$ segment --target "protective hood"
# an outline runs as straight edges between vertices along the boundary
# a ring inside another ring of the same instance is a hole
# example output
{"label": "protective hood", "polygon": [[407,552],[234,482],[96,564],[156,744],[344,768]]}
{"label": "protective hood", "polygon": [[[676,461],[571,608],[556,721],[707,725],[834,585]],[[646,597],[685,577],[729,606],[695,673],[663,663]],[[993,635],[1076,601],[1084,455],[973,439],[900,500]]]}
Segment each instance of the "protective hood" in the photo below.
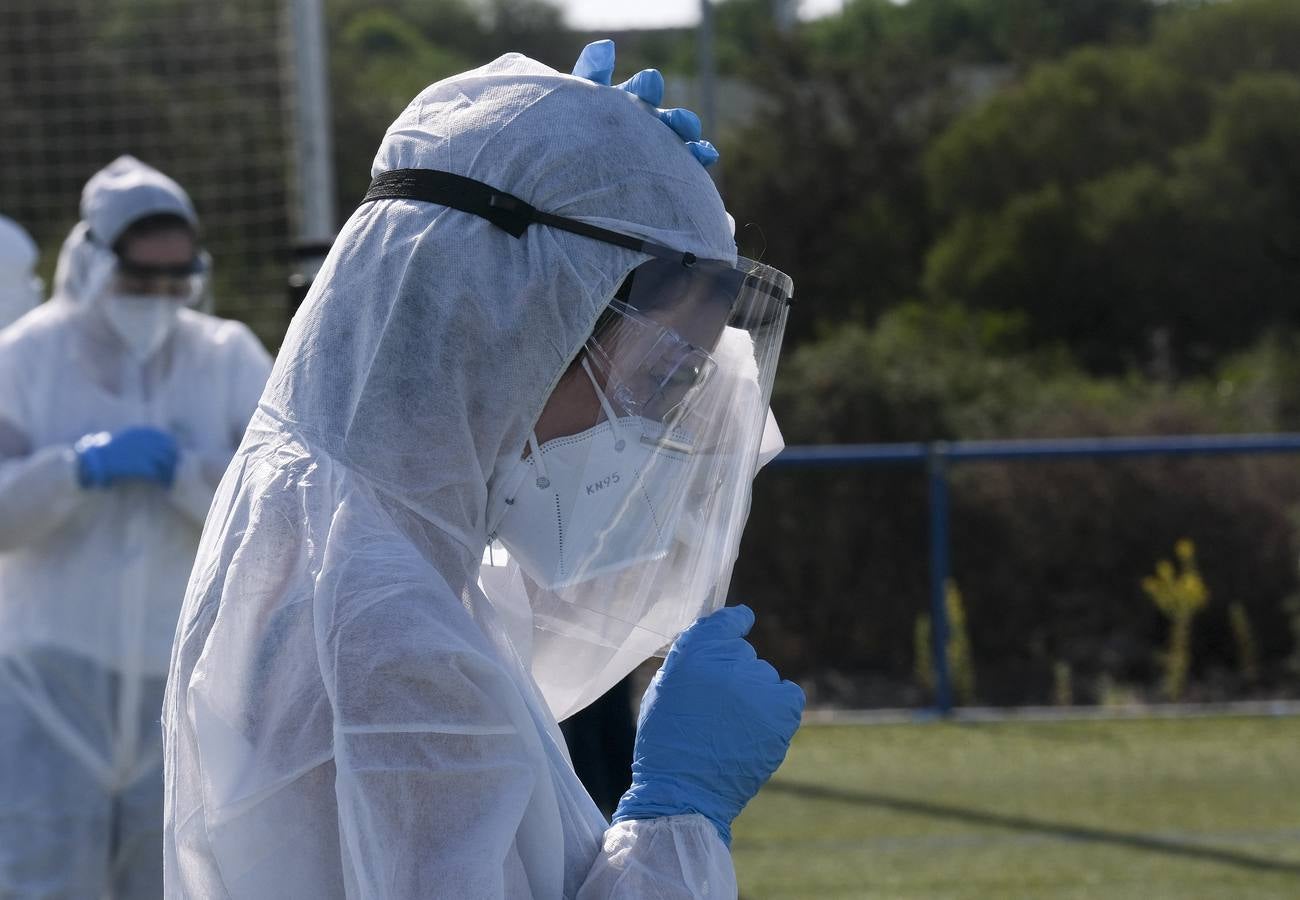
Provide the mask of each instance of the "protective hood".
{"label": "protective hood", "polygon": [[96,241],[103,247],[112,247],[130,224],[152,215],[173,214],[188,222],[198,232],[198,218],[189,196],[180,185],[168,176],[130,155],[123,155],[92,176],[83,189],[81,200],[81,216]]}
{"label": "protective hood", "polygon": [[[647,255],[554,229],[534,226],[516,238],[476,215],[421,202],[382,199],[362,206],[345,226],[289,333],[262,404],[316,454],[326,454],[369,483],[388,511],[395,531],[423,554],[477,617],[485,602],[477,579],[488,532],[488,494],[498,479],[515,468],[545,401],[624,279]],[[626,94],[571,77],[515,53],[432,86],[417,97],[390,128],[376,157],[373,175],[397,169],[434,169],[472,178],[513,194],[539,209],[649,240],[703,258],[734,261],[737,253],[724,207],[712,181],[675,134]]]}

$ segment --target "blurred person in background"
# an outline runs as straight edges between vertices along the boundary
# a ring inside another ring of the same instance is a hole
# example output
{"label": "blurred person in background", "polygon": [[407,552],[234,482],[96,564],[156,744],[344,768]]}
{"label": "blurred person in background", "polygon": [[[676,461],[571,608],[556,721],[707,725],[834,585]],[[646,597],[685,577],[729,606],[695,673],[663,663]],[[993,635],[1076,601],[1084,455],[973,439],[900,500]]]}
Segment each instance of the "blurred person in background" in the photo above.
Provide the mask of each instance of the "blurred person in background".
{"label": "blurred person in background", "polygon": [[93,176],[83,191],[78,241],[61,283],[62,302],[45,304],[0,335],[0,897],[155,898],[162,894],[162,754],[158,720],[175,621],[213,492],[245,430],[269,371],[270,357],[247,327],[187,309],[204,281],[198,219],[188,196],[172,179],[126,155]]}
{"label": "blurred person in background", "polygon": [[[753,612],[723,605],[757,469],[776,448],[767,405],[793,285],[782,273],[739,258],[723,203],[701,163],[717,158],[690,113],[658,110],[663,78],[650,70],[612,88],[613,44],[603,41],[586,48],[572,77],[515,53],[428,87],[391,126],[376,156],[368,196],[342,230],[292,325],[245,440],[217,494],[181,616],[164,705],[167,897],[478,898],[735,897],[736,883],[729,848],[732,820],[779,765],[799,722],[804,697],[745,641]],[[629,789],[608,821],[574,774],[557,724],[672,645],[641,706]]]}
{"label": "blurred person in background", "polygon": [[43,284],[35,270],[39,255],[37,246],[30,236],[18,223],[0,214],[0,329],[4,328],[35,308],[42,300]]}

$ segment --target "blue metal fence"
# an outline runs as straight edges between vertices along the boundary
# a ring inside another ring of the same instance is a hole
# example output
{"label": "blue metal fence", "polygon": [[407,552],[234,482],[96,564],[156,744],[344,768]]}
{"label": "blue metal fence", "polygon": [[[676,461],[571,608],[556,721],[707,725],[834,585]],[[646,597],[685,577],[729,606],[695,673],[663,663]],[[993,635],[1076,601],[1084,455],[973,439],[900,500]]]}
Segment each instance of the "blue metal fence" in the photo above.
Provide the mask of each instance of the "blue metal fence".
{"label": "blue metal fence", "polygon": [[929,484],[929,562],[932,654],[938,711],[945,714],[952,710],[952,691],[947,652],[949,629],[945,594],[950,575],[949,472],[953,464],[998,461],[1044,461],[1154,456],[1164,457],[1300,453],[1300,434],[1206,435],[878,444],[789,446],[769,465],[792,468],[862,467],[894,465],[925,465]]}

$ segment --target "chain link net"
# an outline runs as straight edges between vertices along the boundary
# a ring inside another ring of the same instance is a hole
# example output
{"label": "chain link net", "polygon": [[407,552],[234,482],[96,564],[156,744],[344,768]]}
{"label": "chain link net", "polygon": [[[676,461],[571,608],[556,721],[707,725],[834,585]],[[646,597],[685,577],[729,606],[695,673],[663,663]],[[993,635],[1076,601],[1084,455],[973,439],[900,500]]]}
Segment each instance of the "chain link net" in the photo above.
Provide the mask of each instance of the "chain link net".
{"label": "chain link net", "polygon": [[277,0],[5,0],[0,6],[0,211],[24,224],[42,247],[42,272],[49,284],[59,246],[76,219],[81,188],[89,176],[122,153],[131,154],[171,175],[190,192],[201,218],[204,242],[215,259],[213,283],[217,313],[247,322],[272,348],[278,345],[286,324],[285,280],[289,269],[292,99],[287,5]]}

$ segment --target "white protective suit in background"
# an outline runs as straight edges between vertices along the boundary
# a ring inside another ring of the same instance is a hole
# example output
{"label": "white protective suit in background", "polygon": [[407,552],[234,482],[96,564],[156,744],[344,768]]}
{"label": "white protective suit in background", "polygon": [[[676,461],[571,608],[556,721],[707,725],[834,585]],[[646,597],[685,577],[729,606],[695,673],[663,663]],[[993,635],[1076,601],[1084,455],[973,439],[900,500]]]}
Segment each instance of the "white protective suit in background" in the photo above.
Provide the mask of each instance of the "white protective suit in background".
{"label": "white protective suit in background", "polygon": [[[531,227],[518,239],[477,216],[425,203],[388,199],[363,205],[346,224],[291,328],[263,399],[213,505],[179,624],[165,707],[167,896],[199,898],[478,898],[735,897],[730,854],[710,821],[693,814],[609,826],[575,776],[554,718],[478,581],[489,492],[518,458],[551,390],[623,280],[645,255],[546,227]],[[390,128],[375,160],[374,173],[403,168],[440,169],[477,179],[547,210],[715,259],[735,259],[735,245],[715,186],[676,135],[630,97],[513,54],[425,89]]]}
{"label": "white protective suit in background", "polygon": [[[176,619],[212,494],[251,416],[270,368],[269,356],[246,326],[182,309],[164,344],[143,364],[131,355],[105,316],[99,298],[84,302],[46,304],[0,335],[0,897],[158,897],[161,892],[161,743],[158,719]],[[171,489],[136,482],[90,491],[80,486],[74,443],[86,434],[145,425],[170,431],[182,449]]]}
{"label": "white protective suit in background", "polygon": [[39,255],[38,248],[28,233],[12,219],[0,214],[0,330],[9,325],[37,306],[42,300],[43,285],[35,270]]}

